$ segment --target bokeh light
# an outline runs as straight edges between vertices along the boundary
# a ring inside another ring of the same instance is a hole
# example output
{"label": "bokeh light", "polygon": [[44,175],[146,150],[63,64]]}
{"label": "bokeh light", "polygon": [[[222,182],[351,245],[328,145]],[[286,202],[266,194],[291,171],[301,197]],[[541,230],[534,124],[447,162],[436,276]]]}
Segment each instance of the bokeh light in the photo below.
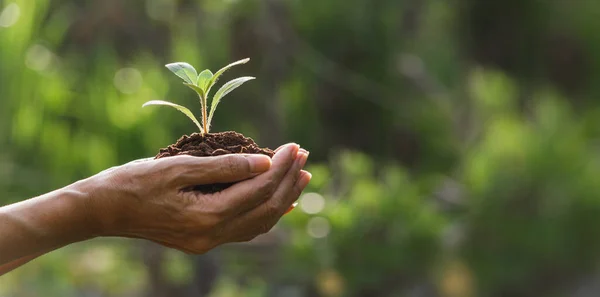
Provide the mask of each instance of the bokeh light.
{"label": "bokeh light", "polygon": [[299,203],[301,208],[305,213],[310,214],[316,214],[320,212],[324,209],[325,205],[325,200],[323,196],[318,193],[312,192],[303,194],[300,198],[300,202]]}
{"label": "bokeh light", "polygon": [[55,62],[56,58],[54,54],[46,47],[42,45],[38,44],[34,44],[27,50],[25,58],[25,65],[31,69],[40,72],[44,72],[50,70]]}
{"label": "bokeh light", "polygon": [[115,74],[114,79],[114,86],[121,92],[125,94],[132,94],[137,92],[141,88],[143,81],[140,71],[134,68],[123,68],[118,70]]}
{"label": "bokeh light", "polygon": [[15,3],[9,3],[0,13],[0,27],[4,27],[7,28],[12,26],[18,21],[21,14],[21,11],[19,6]]}
{"label": "bokeh light", "polygon": [[326,218],[322,217],[312,217],[308,222],[306,228],[307,232],[311,237],[316,238],[322,238],[327,237],[331,229],[329,221]]}

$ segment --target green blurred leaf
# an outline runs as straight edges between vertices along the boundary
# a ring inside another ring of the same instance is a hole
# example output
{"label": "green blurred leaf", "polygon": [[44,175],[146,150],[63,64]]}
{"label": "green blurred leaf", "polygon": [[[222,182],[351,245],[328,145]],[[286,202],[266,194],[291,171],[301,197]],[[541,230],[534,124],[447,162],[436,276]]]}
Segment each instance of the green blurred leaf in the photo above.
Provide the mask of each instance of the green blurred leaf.
{"label": "green blurred leaf", "polygon": [[159,100],[154,100],[144,103],[142,107],[145,107],[151,105],[161,105],[173,107],[183,113],[193,121],[201,131],[203,130],[201,125],[190,110],[185,107],[170,102]]}
{"label": "green blurred leaf", "polygon": [[165,65],[168,69],[188,83],[193,84],[196,82],[198,75],[194,67],[187,63],[183,62],[174,62],[176,63],[172,63]]}
{"label": "green blurred leaf", "polygon": [[242,77],[234,79],[224,84],[215,94],[212,100],[210,113],[208,120],[209,126],[212,119],[215,110],[218,104],[222,98],[235,89],[240,86],[247,81],[255,79],[255,77],[251,77],[247,76],[248,77]]}

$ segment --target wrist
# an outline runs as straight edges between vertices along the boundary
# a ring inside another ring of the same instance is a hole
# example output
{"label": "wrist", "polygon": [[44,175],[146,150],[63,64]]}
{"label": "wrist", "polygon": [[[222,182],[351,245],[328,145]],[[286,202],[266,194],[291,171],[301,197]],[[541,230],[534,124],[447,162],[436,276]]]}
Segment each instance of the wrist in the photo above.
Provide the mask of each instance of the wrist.
{"label": "wrist", "polygon": [[81,214],[81,223],[85,225],[86,231],[90,237],[106,236],[110,234],[110,230],[115,224],[116,219],[115,210],[109,209],[109,205],[108,201],[115,197],[110,188],[110,184],[101,176],[96,176],[83,180],[79,181],[63,189],[72,195],[78,197],[75,203]]}
{"label": "wrist", "polygon": [[90,203],[93,195],[85,189],[83,189],[73,184],[56,191],[57,195],[54,199],[61,200],[56,202],[60,206],[61,212],[65,214],[67,223],[72,226],[70,232],[73,236],[69,238],[70,243],[90,239],[98,236],[100,226],[96,219]]}

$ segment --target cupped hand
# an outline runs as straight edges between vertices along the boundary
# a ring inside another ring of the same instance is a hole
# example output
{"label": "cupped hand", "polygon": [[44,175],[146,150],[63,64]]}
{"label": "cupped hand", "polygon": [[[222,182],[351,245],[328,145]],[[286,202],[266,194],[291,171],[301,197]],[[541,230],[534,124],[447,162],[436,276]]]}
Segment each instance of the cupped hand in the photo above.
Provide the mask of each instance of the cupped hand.
{"label": "cupped hand", "polygon": [[[294,143],[278,148],[272,159],[266,156],[237,154],[212,157],[179,156],[134,162],[110,169],[93,177],[78,186],[93,187],[92,194],[87,205],[98,236],[117,236],[148,239],[190,253],[203,253],[223,243],[247,241],[270,230],[286,212],[297,199],[310,180],[311,174],[302,170],[309,154]],[[193,185],[238,182],[221,192],[206,194],[187,190]]]}

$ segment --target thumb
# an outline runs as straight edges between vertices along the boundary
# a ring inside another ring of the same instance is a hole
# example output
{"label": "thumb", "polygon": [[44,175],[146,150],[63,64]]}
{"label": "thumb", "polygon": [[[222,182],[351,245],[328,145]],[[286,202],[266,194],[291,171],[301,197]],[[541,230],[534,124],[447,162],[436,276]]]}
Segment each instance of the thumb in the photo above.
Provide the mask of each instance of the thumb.
{"label": "thumb", "polygon": [[213,157],[197,157],[187,156],[164,158],[167,159],[173,159],[178,158],[180,159],[175,166],[182,170],[178,177],[178,182],[186,186],[217,183],[225,183],[234,182],[247,179],[269,170],[271,166],[271,160],[268,156],[259,154],[231,154]]}

